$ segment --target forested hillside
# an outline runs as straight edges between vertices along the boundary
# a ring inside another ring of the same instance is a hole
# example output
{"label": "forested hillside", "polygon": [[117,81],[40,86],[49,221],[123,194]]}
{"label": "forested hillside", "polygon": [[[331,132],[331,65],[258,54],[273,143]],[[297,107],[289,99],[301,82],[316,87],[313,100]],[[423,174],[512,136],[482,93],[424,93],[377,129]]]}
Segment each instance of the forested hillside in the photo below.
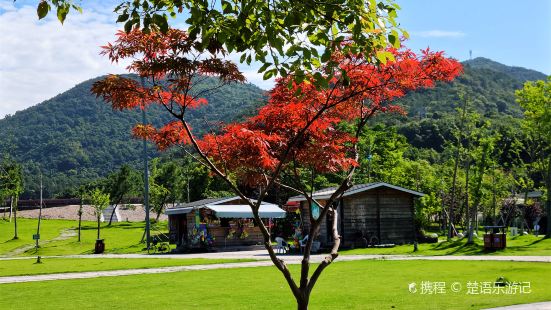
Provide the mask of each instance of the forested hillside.
{"label": "forested hillside", "polygon": [[[141,157],[141,143],[131,137],[131,127],[142,120],[140,111],[124,112],[114,111],[107,105],[90,94],[90,87],[97,78],[82,83],[51,99],[0,120],[0,152],[11,156],[24,165],[26,186],[24,197],[37,196],[39,169],[44,175],[44,182],[48,184],[46,196],[52,196],[61,193],[69,188],[106,175],[126,163],[137,166]],[[471,107],[495,125],[502,134],[511,135],[510,144],[514,143],[516,133],[513,128],[522,115],[519,105],[515,102],[514,91],[521,88],[524,80],[545,79],[545,74],[523,68],[506,66],[484,58],[477,58],[464,63],[464,74],[451,83],[411,94],[399,101],[408,110],[408,117],[385,119],[384,123],[406,137],[408,143],[418,149],[428,149],[436,153],[443,152],[445,143],[451,140],[451,127],[462,93],[469,101]],[[262,103],[265,92],[252,84],[240,85],[235,84],[223,87],[216,92],[206,96],[210,104],[190,113],[192,127],[199,132],[214,130],[223,122],[227,123],[251,113]],[[159,123],[166,114],[153,109],[147,112],[148,121]],[[207,83],[216,83],[213,79]]]}
{"label": "forested hillside", "polygon": [[[131,130],[136,123],[141,122],[141,111],[114,111],[109,105],[94,97],[90,92],[91,85],[97,78],[79,84],[67,91],[37,105],[0,120],[0,152],[12,156],[24,165],[26,189],[24,196],[35,195],[38,188],[39,169],[44,175],[44,182],[47,186],[47,196],[62,192],[69,187],[104,176],[125,163],[137,165],[142,155],[141,142],[131,137]],[[192,126],[199,132],[214,130],[219,123],[235,119],[251,112],[262,103],[264,91],[251,84],[239,85],[235,84],[222,87],[215,92],[207,95],[208,105],[190,113]],[[160,106],[147,111],[148,121],[158,125],[168,115],[161,113]],[[158,155],[153,149],[152,156]],[[213,79],[206,83],[216,83]]]}
{"label": "forested hillside", "polygon": [[460,93],[465,94],[472,103],[473,107],[480,113],[488,117],[497,118],[509,115],[517,117],[521,116],[521,111],[514,97],[514,91],[521,88],[525,81],[546,79],[546,75],[536,71],[518,67],[510,67],[485,58],[477,58],[464,62],[464,74],[456,79],[451,83],[442,84],[435,88],[416,92],[405,97],[400,103],[407,107],[409,116],[428,117],[438,117],[445,113],[454,113]]}

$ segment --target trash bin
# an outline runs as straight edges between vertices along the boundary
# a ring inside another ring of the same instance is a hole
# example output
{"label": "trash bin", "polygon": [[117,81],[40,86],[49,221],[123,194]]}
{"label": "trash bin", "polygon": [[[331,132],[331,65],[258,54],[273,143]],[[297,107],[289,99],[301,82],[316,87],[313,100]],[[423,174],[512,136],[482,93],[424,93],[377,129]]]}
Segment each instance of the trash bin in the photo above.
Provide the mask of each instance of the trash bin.
{"label": "trash bin", "polygon": [[506,235],[505,231],[506,227],[504,226],[485,226],[484,242],[484,246],[485,250],[489,250],[504,249],[506,246]]}
{"label": "trash bin", "polygon": [[496,249],[504,249],[506,246],[506,234],[504,233],[498,233],[493,235],[493,248]]}
{"label": "trash bin", "polygon": [[102,254],[104,252],[105,248],[105,246],[104,239],[97,239],[95,244],[95,248],[94,253],[97,254]]}

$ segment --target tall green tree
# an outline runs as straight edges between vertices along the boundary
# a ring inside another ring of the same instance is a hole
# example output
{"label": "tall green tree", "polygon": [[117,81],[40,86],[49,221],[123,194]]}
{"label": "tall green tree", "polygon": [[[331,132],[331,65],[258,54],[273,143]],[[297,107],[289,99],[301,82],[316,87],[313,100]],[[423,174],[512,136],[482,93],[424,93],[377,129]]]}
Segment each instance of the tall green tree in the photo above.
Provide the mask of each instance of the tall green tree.
{"label": "tall green tree", "polygon": [[449,241],[453,237],[453,233],[455,230],[454,226],[455,214],[457,207],[457,182],[459,166],[464,154],[464,148],[463,144],[465,139],[465,130],[468,126],[468,117],[469,101],[467,97],[463,95],[459,95],[463,105],[457,109],[459,116],[456,127],[454,129],[453,134],[455,139],[454,144],[454,166],[451,193],[451,202],[449,206],[448,233],[447,237]]}
{"label": "tall green tree", "polygon": [[94,210],[94,214],[96,218],[97,222],[97,239],[100,239],[100,227],[102,213],[107,207],[109,205],[110,197],[108,193],[104,193],[101,189],[97,188],[89,193],[89,199],[90,203]]}
{"label": "tall green tree", "polygon": [[547,231],[546,236],[551,238],[551,77],[548,77],[547,81],[528,82],[524,84],[524,88],[516,92],[516,97],[517,101],[524,110],[524,115],[523,128],[531,139],[529,147],[533,149],[534,157],[536,164],[536,168],[542,175],[546,186],[547,196],[546,202],[547,224]]}
{"label": "tall green tree", "polygon": [[10,222],[13,210],[14,228],[14,235],[13,239],[18,239],[17,213],[18,209],[18,203],[19,197],[23,191],[23,177],[22,168],[20,164],[9,158],[5,157],[0,165],[0,198],[8,197],[10,202]]}
{"label": "tall green tree", "polygon": [[[473,186],[471,186],[471,191],[473,199],[472,206],[466,205],[467,209],[471,215],[467,222],[469,223],[468,240],[469,244],[473,242],[473,233],[478,230],[478,214],[483,197],[483,193],[482,193],[484,177],[492,162],[492,155],[496,141],[499,137],[489,129],[489,122],[483,122],[482,126],[481,126],[472,131],[470,139],[473,146],[469,155],[474,168],[474,178],[472,179]],[[469,192],[466,193],[468,198]]]}
{"label": "tall green tree", "polygon": [[174,203],[179,200],[183,202],[184,193],[187,193],[187,183],[188,181],[184,172],[184,167],[175,161],[166,161],[162,162],[158,157],[151,162],[150,185],[150,194],[149,201],[156,215],[156,220],[158,220],[167,203]]}
{"label": "tall green tree", "polygon": [[117,172],[108,176],[105,182],[106,191],[109,193],[110,199],[110,204],[113,205],[113,210],[109,219],[108,226],[110,226],[117,208],[124,200],[134,196],[139,196],[142,185],[143,184],[139,173],[134,169],[128,165],[123,165]]}

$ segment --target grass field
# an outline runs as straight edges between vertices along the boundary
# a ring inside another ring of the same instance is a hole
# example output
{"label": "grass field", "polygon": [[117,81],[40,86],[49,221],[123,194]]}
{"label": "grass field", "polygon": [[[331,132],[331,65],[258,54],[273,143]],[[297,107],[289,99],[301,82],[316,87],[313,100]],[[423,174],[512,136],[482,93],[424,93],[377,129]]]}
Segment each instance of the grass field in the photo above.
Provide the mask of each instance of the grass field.
{"label": "grass field", "polygon": [[[63,231],[70,230],[71,233],[76,234],[76,229],[78,225],[78,221],[60,220],[42,220],[41,227],[41,246],[37,252],[34,248],[28,250],[20,255],[58,255],[81,254],[91,254],[93,251],[97,233],[96,228],[96,223],[88,221],[82,223],[82,231],[81,242],[78,242],[77,236],[75,235],[65,240],[50,241],[59,236]],[[140,242],[144,229],[144,222],[122,222],[118,223],[114,223],[110,226],[102,222],[101,234],[101,238],[105,239],[106,247],[106,253],[144,253],[144,244]],[[32,235],[36,233],[36,228],[37,220],[33,219],[18,219],[19,240],[13,240],[13,224],[0,219],[0,255],[8,254],[18,248],[28,245],[33,245]],[[167,222],[162,222],[155,226],[159,227],[165,227]],[[152,234],[157,233],[153,231]]]}
{"label": "grass field", "polygon": [[341,255],[367,254],[426,255],[512,255],[545,256],[551,255],[551,239],[546,239],[542,236],[536,237],[531,235],[513,237],[507,236],[507,246],[505,250],[491,251],[485,251],[483,245],[483,241],[478,239],[471,245],[466,244],[467,238],[459,240],[446,241],[433,244],[419,244],[419,250],[413,253],[413,245],[408,245],[396,246],[392,248],[373,248],[346,250],[340,251]]}
{"label": "grass field", "polygon": [[[391,248],[374,248],[347,250],[339,252],[344,255],[364,254],[439,255],[551,255],[551,239],[528,235],[513,237],[508,236],[506,249],[498,251],[484,251],[482,240],[476,240],[474,245],[466,245],[466,238],[433,244],[419,244],[419,252],[413,252],[413,245],[398,246]],[[64,231],[71,229],[75,234],[77,225],[77,221],[59,220],[43,220],[41,227],[41,239],[42,245],[38,252],[33,247],[18,255],[53,255],[92,254],[96,237],[96,222],[83,222],[81,242],[78,242],[76,235],[65,240],[46,242],[57,237]],[[106,242],[106,253],[145,253],[144,244],[140,242],[143,232],[144,222],[122,222],[116,223],[109,227],[102,223],[101,236]],[[0,255],[5,255],[20,247],[33,245],[32,235],[36,233],[36,219],[19,219],[19,240],[13,240],[13,224],[0,219]],[[161,222],[158,226],[162,230],[166,231],[166,222]]]}
{"label": "grass field", "polygon": [[0,260],[0,276],[7,276],[30,275],[59,273],[93,271],[117,270],[130,269],[157,268],[162,267],[196,265],[253,261],[246,259],[206,259],[200,258],[184,259],[140,258],[125,259],[121,258],[91,258],[87,259],[67,258],[48,258],[42,260],[42,264],[36,264],[34,259],[26,259]]}
{"label": "grass field", "polygon": [[[14,224],[0,218],[0,254],[4,254],[14,250],[19,247],[35,243],[32,238],[33,234],[36,234],[37,224],[37,220],[31,219],[18,219],[18,235],[19,239],[13,240],[14,232]],[[58,237],[62,230],[76,226],[76,221],[58,220],[43,220],[41,224],[41,239],[48,240]]]}
{"label": "grass field", "polygon": [[[327,268],[311,295],[311,309],[478,309],[497,306],[551,300],[548,280],[551,276],[551,265],[543,263],[498,262],[436,261],[397,261],[370,260],[366,261],[339,262]],[[21,309],[39,308],[44,309],[95,309],[108,307],[115,309],[192,309],[295,309],[294,300],[283,278],[273,266],[250,268],[227,269],[116,277],[7,284],[1,285],[0,308]],[[530,282],[530,293],[509,295],[498,294],[476,295],[467,295],[467,282],[493,282],[500,276],[519,282]],[[421,294],[421,281],[445,282],[447,288],[444,294]],[[462,284],[462,289],[455,294],[449,288],[454,281]],[[416,283],[419,290],[415,293],[410,293],[407,286],[411,283]],[[299,266],[291,266],[292,271],[297,275]]]}

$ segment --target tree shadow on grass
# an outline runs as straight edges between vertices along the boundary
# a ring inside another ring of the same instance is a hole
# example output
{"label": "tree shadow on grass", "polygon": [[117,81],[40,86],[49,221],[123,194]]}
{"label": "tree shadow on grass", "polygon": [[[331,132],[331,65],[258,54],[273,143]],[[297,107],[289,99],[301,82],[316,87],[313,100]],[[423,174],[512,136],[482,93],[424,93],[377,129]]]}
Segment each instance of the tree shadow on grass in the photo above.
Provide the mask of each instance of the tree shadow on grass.
{"label": "tree shadow on grass", "polygon": [[529,244],[527,245],[532,245],[537,244],[545,240],[551,240],[551,238],[546,237],[542,237],[544,238],[541,238],[532,242]]}
{"label": "tree shadow on grass", "polygon": [[485,254],[484,250],[479,244],[475,243],[464,243],[452,251],[446,254],[451,255],[457,254],[470,255],[474,255]]}

